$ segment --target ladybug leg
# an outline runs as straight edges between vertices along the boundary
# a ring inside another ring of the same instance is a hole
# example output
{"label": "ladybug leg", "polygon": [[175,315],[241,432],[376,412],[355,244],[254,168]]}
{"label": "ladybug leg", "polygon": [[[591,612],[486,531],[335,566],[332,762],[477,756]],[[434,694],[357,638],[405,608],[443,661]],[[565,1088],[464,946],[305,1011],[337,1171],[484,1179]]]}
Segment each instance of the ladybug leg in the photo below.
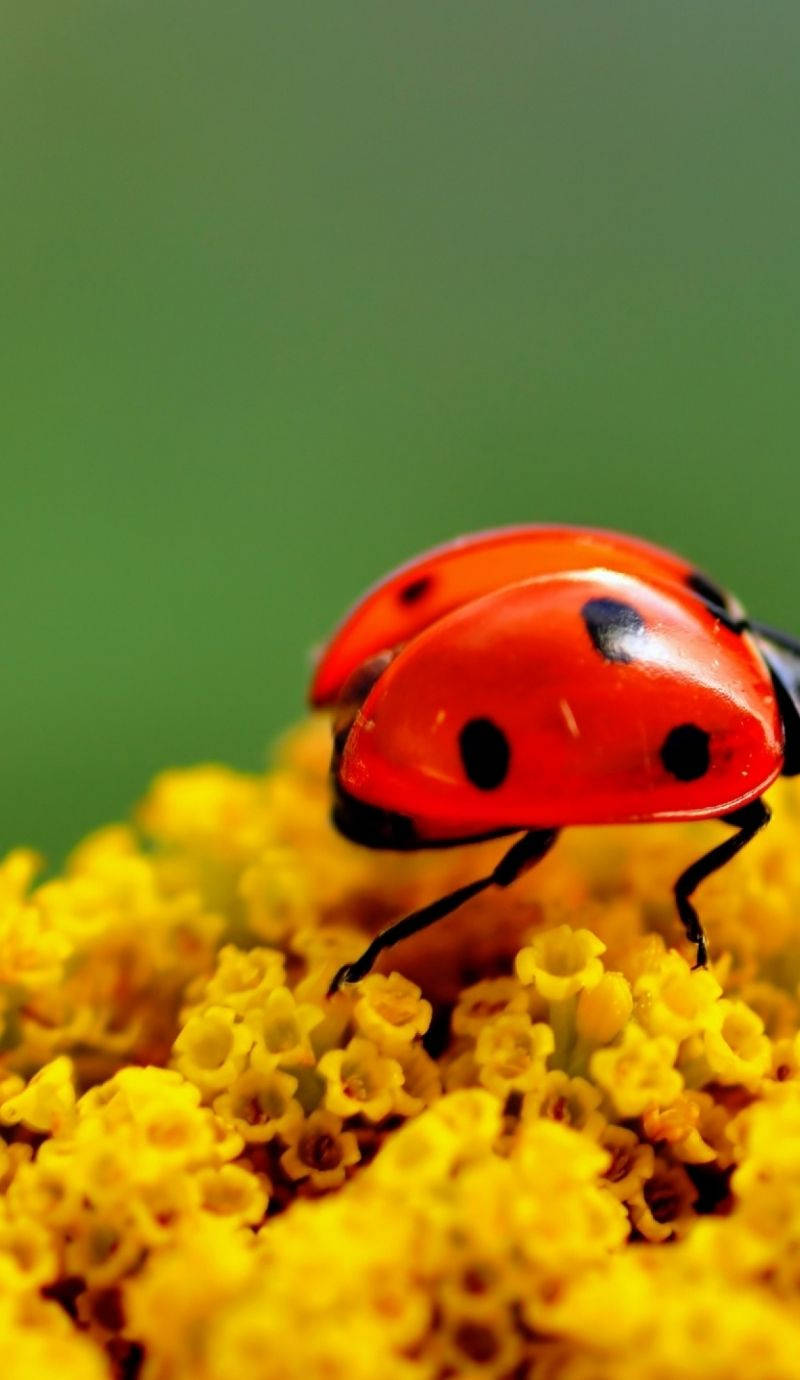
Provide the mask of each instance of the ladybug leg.
{"label": "ladybug leg", "polygon": [[506,887],[546,855],[556,840],[558,830],[535,830],[525,834],[515,842],[488,876],[475,880],[395,922],[377,935],[354,962],[343,965],[334,976],[327,995],[333,995],[344,982],[355,982],[367,975],[380,953],[433,924],[459,907],[474,896],[492,886]]}
{"label": "ladybug leg", "polygon": [[800,656],[800,639],[759,621],[748,618],[742,621],[746,629],[764,638],[796,656]]}
{"label": "ladybug leg", "polygon": [[678,911],[688,939],[696,946],[696,967],[705,967],[709,958],[706,937],[698,915],[690,899],[698,885],[707,877],[730,861],[770,820],[770,811],[762,799],[757,799],[745,807],[722,817],[723,822],[731,824],[739,831],[690,865],[678,878],[673,889]]}
{"label": "ladybug leg", "polygon": [[761,621],[753,619],[747,614],[737,617],[724,607],[722,593],[717,594],[712,597],[710,593],[705,593],[695,585],[691,585],[709,610],[721,623],[735,633],[749,632],[786,651],[796,657],[800,657],[800,639]]}

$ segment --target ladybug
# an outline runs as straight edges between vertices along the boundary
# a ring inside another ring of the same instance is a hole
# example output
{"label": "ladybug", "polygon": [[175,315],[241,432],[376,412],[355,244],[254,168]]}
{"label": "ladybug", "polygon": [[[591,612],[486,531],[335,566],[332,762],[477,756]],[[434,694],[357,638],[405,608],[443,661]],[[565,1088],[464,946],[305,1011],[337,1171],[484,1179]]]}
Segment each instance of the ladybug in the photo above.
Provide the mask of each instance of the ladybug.
{"label": "ladybug", "polygon": [[700,967],[707,963],[707,941],[691,896],[702,880],[728,862],[770,819],[762,794],[778,776],[800,774],[800,641],[748,618],[739,602],[680,556],[634,537],[589,528],[531,525],[479,533],[433,549],[379,581],[347,615],[319,660],[309,695],[314,706],[333,706],[333,823],[343,835],[368,847],[407,850],[448,846],[519,834],[493,871],[392,924],[335,975],[330,991],[363,977],[383,950],[438,920],[490,886],[506,887],[548,853],[563,826],[719,818],[735,832],[684,870],[673,886],[677,910]]}

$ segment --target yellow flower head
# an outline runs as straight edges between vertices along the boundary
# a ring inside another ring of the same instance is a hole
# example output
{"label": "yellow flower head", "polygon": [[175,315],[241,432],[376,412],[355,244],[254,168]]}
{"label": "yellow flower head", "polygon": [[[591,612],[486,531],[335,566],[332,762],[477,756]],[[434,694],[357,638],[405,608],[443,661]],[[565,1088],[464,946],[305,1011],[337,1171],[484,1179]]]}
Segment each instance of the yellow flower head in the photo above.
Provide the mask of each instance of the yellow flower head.
{"label": "yellow flower head", "polygon": [[[158,1355],[178,1373],[184,1371],[215,1314],[251,1284],[255,1260],[254,1240],[251,1233],[246,1233],[225,1218],[213,1213],[201,1213],[196,1220],[182,1224],[169,1243],[149,1257],[131,1280],[125,1291],[126,1326],[144,1345],[149,1354]],[[168,1326],[165,1326],[164,1299],[169,1299]],[[190,1258],[192,1269],[186,1268]]]}
{"label": "yellow flower head", "polygon": [[432,1013],[431,1004],[422,998],[420,988],[396,972],[388,976],[372,973],[358,984],[359,996],[354,1009],[354,1019],[361,1033],[383,1049],[394,1051],[410,1042],[417,1036],[424,1034],[429,1027]]}
{"label": "yellow flower head", "polygon": [[550,1027],[542,1023],[534,1024],[527,1014],[506,1014],[497,1017],[485,1025],[477,1040],[475,1054],[481,1083],[499,1096],[505,1096],[512,1091],[527,1092],[543,1079],[547,1057],[554,1050],[554,1036]]}
{"label": "yellow flower head", "polygon": [[[199,1164],[220,1162],[223,1153],[212,1112],[200,1104],[200,1090],[174,1070],[129,1067],[119,1071],[111,1080],[90,1090],[79,1100],[75,1142],[91,1176],[94,1193],[106,1192],[116,1199],[134,1171],[139,1182],[158,1180],[165,1172],[179,1176],[182,1170]],[[232,1157],[243,1148],[240,1137],[230,1139],[226,1152]]]}
{"label": "yellow flower head", "polygon": [[28,882],[35,869],[35,855],[22,850],[10,855],[3,867],[4,876],[0,874],[0,983],[11,992],[16,988],[33,991],[59,986],[68,958],[74,953],[75,943],[67,925],[61,923],[40,901],[41,892],[33,899],[27,899],[24,894]]}
{"label": "yellow flower head", "polygon": [[51,1228],[68,1231],[80,1213],[84,1185],[82,1172],[77,1168],[71,1148],[66,1154],[65,1149],[58,1140],[48,1140],[43,1143],[34,1162],[26,1161],[16,1166],[7,1190],[6,1200],[11,1215],[22,1220],[47,1222]]}
{"label": "yellow flower head", "polygon": [[189,1018],[173,1045],[174,1064],[182,1074],[208,1095],[227,1086],[244,1067],[254,1040],[253,1030],[238,1021],[235,1011],[225,1007],[212,1006]]}
{"label": "yellow flower head", "polygon": [[620,1044],[597,1050],[591,1057],[590,1066],[592,1078],[602,1088],[620,1116],[624,1118],[638,1116],[653,1107],[663,1107],[674,1101],[683,1089],[683,1078],[674,1065],[677,1048],[674,1040],[666,1036],[650,1037],[633,1021],[626,1026]]}
{"label": "yellow flower head", "polygon": [[139,817],[148,837],[126,824],[99,830],[74,851],[62,875],[34,886],[37,858],[21,850],[0,867],[0,1353],[12,1380],[47,1374],[75,1380],[138,1374],[150,1380],[492,1380],[729,1380],[795,1380],[800,1349],[800,780],[772,788],[773,822],[761,841],[704,884],[699,900],[714,954],[713,977],[667,948],[679,938],[670,889],[679,874],[722,834],[718,822],[568,830],[547,863],[397,951],[399,970],[327,999],[331,976],[385,922],[492,871],[499,844],[407,855],[356,848],[329,826],[329,725],[322,714],[297,733],[266,776],[213,767],[167,773],[155,784]]}
{"label": "yellow flower head", "polygon": [[789,1040],[795,1038],[800,1020],[800,1009],[798,1005],[797,994],[792,994],[777,986],[774,982],[754,979],[741,985],[739,992],[740,998],[763,1020],[765,1030],[772,1041],[776,1043],[782,1039]]}
{"label": "yellow flower head", "polygon": [[204,977],[194,984],[191,990],[197,994],[199,1004],[206,1006],[223,1006],[239,1014],[250,1008],[260,1006],[271,991],[285,984],[285,958],[277,949],[261,948],[242,950],[229,943],[219,950],[215,971],[210,978]]}
{"label": "yellow flower head", "polygon": [[471,1153],[477,1150],[484,1154],[493,1146],[500,1131],[500,1109],[496,1099],[483,1089],[476,1088],[456,1092],[440,1099],[426,1118],[426,1123],[444,1126],[458,1138],[465,1150]]}
{"label": "yellow flower head", "polygon": [[447,1374],[467,1375],[495,1380],[513,1373],[524,1354],[525,1346],[522,1333],[515,1328],[507,1305],[490,1296],[488,1300],[474,1299],[466,1300],[458,1311],[446,1309],[437,1329],[432,1348],[434,1356]]}
{"label": "yellow flower head", "polygon": [[800,1079],[800,1041],[797,1036],[773,1040],[771,1051],[771,1076],[779,1082],[784,1082],[789,1079]]}
{"label": "yellow flower head", "polygon": [[[57,1375],[60,1380],[107,1380],[108,1372],[106,1361],[101,1352],[87,1339],[77,1333],[67,1334],[42,1318],[38,1319],[40,1327],[9,1327],[6,1332],[9,1349],[9,1361],[4,1373],[8,1380],[28,1380],[31,1376]],[[54,1304],[50,1306],[54,1310],[59,1306]]]}
{"label": "yellow flower head", "polygon": [[562,1070],[553,1070],[545,1074],[534,1090],[525,1094],[522,1111],[523,1120],[534,1118],[546,1118],[582,1131],[590,1139],[598,1139],[606,1124],[605,1118],[600,1112],[601,1094],[596,1087],[581,1077],[571,1078]]}
{"label": "yellow flower head", "polygon": [[269,992],[263,1003],[246,1011],[244,1019],[254,1034],[259,1047],[274,1064],[288,1067],[314,1063],[314,1056],[309,1035],[323,1020],[326,1012],[315,1004],[297,1002],[292,992],[283,986]]}
{"label": "yellow flower head", "polygon": [[403,1079],[402,1067],[395,1059],[383,1056],[371,1041],[358,1037],[351,1040],[345,1049],[330,1050],[319,1060],[318,1071],[326,1079],[325,1108],[343,1118],[362,1115],[372,1121],[381,1121],[393,1110]]}
{"label": "yellow flower head", "polygon": [[490,1018],[504,1014],[520,1014],[528,1011],[528,996],[515,978],[501,977],[493,979],[485,979],[466,988],[462,991],[453,1013],[451,1022],[453,1034],[477,1038]]}
{"label": "yellow flower head", "polygon": [[19,1271],[19,1283],[24,1287],[38,1289],[51,1283],[58,1276],[59,1262],[55,1244],[46,1224],[10,1214],[0,1216],[0,1255],[12,1261]]}
{"label": "yellow flower head", "polygon": [[719,1105],[709,1093],[696,1090],[686,1090],[669,1107],[649,1109],[642,1118],[643,1131],[652,1142],[665,1142],[673,1156],[685,1163],[699,1164],[717,1161],[721,1169],[730,1161],[730,1144],[726,1144],[725,1133],[729,1118],[723,1106]]}
{"label": "yellow flower head", "polygon": [[249,929],[261,940],[270,944],[280,944],[296,931],[309,924],[313,915],[308,879],[296,856],[288,849],[275,847],[265,850],[256,862],[243,872],[239,886],[239,891],[244,903]]}
{"label": "yellow flower head", "polygon": [[302,1119],[302,1109],[295,1096],[299,1081],[292,1075],[280,1071],[267,1063],[254,1066],[236,1076],[227,1091],[218,1095],[213,1104],[214,1110],[222,1121],[228,1124],[248,1143],[265,1143],[277,1135],[285,1138]]}
{"label": "yellow flower head", "polygon": [[403,1085],[396,1095],[395,1107],[398,1113],[404,1116],[414,1116],[425,1108],[434,1104],[441,1095],[442,1085],[439,1067],[436,1061],[429,1056],[421,1046],[414,1044],[405,1046],[395,1051],[395,1056],[402,1069],[403,1077]]}
{"label": "yellow flower head", "polygon": [[359,1162],[360,1154],[356,1138],[352,1132],[342,1130],[342,1120],[331,1112],[322,1110],[312,1113],[308,1119],[297,1124],[286,1137],[289,1146],[280,1159],[282,1170],[292,1180],[308,1179],[315,1189],[325,1190],[340,1186],[344,1181],[347,1169]]}
{"label": "yellow flower head", "polygon": [[[448,1108],[448,1118],[440,1114],[442,1107],[463,1094],[454,1094],[440,1100],[430,1112],[404,1124],[393,1136],[385,1140],[370,1169],[370,1173],[379,1186],[388,1194],[400,1179],[419,1193],[428,1192],[449,1175],[468,1145],[471,1150],[474,1144],[468,1139],[468,1124],[477,1120],[474,1108]],[[489,1105],[489,1115],[494,1118],[491,1130],[492,1141],[499,1135],[500,1111],[496,1101],[487,1093],[480,1093]],[[454,1116],[459,1121],[458,1127],[453,1125]]]}
{"label": "yellow flower head", "polygon": [[705,1057],[714,1080],[723,1084],[739,1084],[747,1088],[756,1086],[769,1070],[771,1063],[770,1043],[764,1032],[763,1021],[742,1002],[728,999],[717,1002],[713,1016],[704,1032],[703,1039]]}
{"label": "yellow flower head", "polygon": [[255,849],[265,834],[265,822],[258,809],[261,787],[258,781],[219,765],[210,764],[193,768],[165,771],[155,780],[139,811],[139,821],[145,832],[161,841],[214,860],[241,861]]}
{"label": "yellow flower head", "polygon": [[641,1142],[633,1131],[625,1127],[607,1124],[600,1136],[600,1144],[611,1154],[610,1162],[604,1173],[603,1178],[609,1189],[620,1201],[627,1202],[639,1195],[645,1182],[652,1176],[655,1166],[655,1154],[651,1145]]}
{"label": "yellow flower head", "polygon": [[652,1171],[628,1200],[631,1219],[634,1225],[647,1241],[660,1242],[685,1234],[693,1218],[692,1209],[698,1195],[686,1171],[680,1166],[656,1159]]}
{"label": "yellow flower head", "polygon": [[257,1175],[238,1165],[228,1163],[218,1168],[211,1167],[201,1170],[197,1176],[202,1208],[207,1211],[244,1226],[254,1226],[263,1220],[270,1194],[268,1182],[263,1174]]}
{"label": "yellow flower head", "polygon": [[20,903],[24,900],[36,875],[43,866],[43,858],[32,849],[19,848],[11,850],[0,862],[0,908]]}
{"label": "yellow flower head", "polygon": [[529,946],[520,950],[516,958],[516,973],[523,984],[532,984],[546,1001],[562,1001],[583,990],[593,988],[604,974],[599,955],[605,951],[605,944],[591,931],[584,929],[574,930],[566,924],[535,935]]}
{"label": "yellow flower head", "polygon": [[610,1161],[608,1152],[573,1129],[552,1120],[541,1119],[524,1122],[512,1148],[511,1164],[516,1180],[510,1205],[511,1230],[519,1250],[529,1262],[538,1286],[527,1297],[526,1315],[533,1326],[541,1327],[552,1303],[550,1291],[554,1279],[567,1280],[570,1269],[603,1262],[609,1252],[622,1245],[630,1228],[625,1210],[602,1185],[601,1178]]}
{"label": "yellow flower head", "polygon": [[676,1040],[680,1041],[698,1032],[712,1019],[714,1006],[721,993],[720,985],[708,969],[691,969],[685,958],[672,951],[665,955],[656,969],[643,973],[635,982],[635,1000],[637,1021],[652,1035],[667,1035]]}
{"label": "yellow flower head", "polygon": [[33,1131],[57,1134],[67,1128],[73,1121],[76,1101],[73,1080],[73,1068],[71,1060],[65,1056],[60,1056],[38,1071],[23,1090],[6,1097],[0,1104],[0,1120],[6,1125],[22,1124]]}

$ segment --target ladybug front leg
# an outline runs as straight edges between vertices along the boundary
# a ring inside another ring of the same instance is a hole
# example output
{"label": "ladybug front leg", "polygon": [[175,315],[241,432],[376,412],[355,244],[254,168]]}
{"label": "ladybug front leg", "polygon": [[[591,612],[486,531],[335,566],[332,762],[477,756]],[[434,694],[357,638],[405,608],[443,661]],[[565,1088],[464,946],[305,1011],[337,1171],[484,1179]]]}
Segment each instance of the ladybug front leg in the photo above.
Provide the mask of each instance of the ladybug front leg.
{"label": "ladybug front leg", "polygon": [[710,851],[688,867],[679,877],[674,886],[674,893],[678,911],[689,941],[696,946],[696,967],[705,967],[709,958],[706,937],[699,917],[690,899],[697,886],[707,877],[730,861],[769,821],[771,814],[763,799],[757,799],[745,807],[722,817],[722,821],[733,825],[739,832]]}
{"label": "ladybug front leg", "polygon": [[381,952],[427,927],[452,912],[474,896],[494,885],[504,888],[545,856],[557,838],[557,830],[537,830],[526,833],[514,843],[489,875],[466,885],[397,921],[376,936],[354,962],[342,966],[335,975],[329,987],[328,995],[334,994],[342,984],[356,982],[366,976]]}

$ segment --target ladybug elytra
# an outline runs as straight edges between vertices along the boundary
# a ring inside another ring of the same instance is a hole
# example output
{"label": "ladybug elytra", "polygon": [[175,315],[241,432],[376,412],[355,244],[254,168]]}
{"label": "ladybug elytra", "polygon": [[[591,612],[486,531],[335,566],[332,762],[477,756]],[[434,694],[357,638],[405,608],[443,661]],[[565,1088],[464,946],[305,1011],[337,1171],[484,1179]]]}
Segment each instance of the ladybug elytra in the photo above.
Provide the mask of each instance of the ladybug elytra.
{"label": "ladybug elytra", "polygon": [[748,618],[739,603],[685,560],[639,539],[590,529],[536,525],[476,534],[426,553],[378,583],[346,616],[319,662],[309,696],[314,706],[334,705],[333,822],[345,836],[370,847],[408,850],[441,847],[519,833],[493,872],[403,918],[375,937],[359,959],[339,970],[330,988],[364,977],[381,951],[438,920],[490,885],[506,886],[549,851],[562,826],[717,818],[734,828],[731,836],[690,865],[674,883],[677,910],[700,966],[708,960],[705,934],[690,897],[702,880],[730,860],[770,819],[762,795],[778,775],[800,773],[800,642]]}

